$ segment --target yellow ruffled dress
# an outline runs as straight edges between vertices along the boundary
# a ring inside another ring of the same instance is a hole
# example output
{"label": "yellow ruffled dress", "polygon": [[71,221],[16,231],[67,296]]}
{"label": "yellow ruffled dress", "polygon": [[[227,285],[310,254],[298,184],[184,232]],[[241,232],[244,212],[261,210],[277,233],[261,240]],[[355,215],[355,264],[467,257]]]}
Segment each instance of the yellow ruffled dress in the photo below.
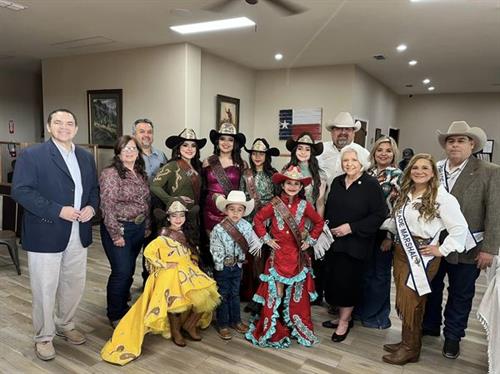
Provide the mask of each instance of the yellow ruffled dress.
{"label": "yellow ruffled dress", "polygon": [[210,325],[212,318],[212,312],[220,302],[220,298],[215,281],[204,273],[191,259],[191,252],[189,248],[177,241],[167,236],[160,236],[154,240],[145,248],[144,255],[147,259],[150,270],[150,275],[145,285],[144,292],[121,320],[114,331],[112,338],[106,343],[101,351],[102,359],[113,364],[124,365],[140,356],[144,335],[148,333],[159,334],[168,339],[170,338],[170,327],[167,313],[182,313],[186,316],[192,308],[197,313],[203,313],[198,323],[198,327],[205,328]]}

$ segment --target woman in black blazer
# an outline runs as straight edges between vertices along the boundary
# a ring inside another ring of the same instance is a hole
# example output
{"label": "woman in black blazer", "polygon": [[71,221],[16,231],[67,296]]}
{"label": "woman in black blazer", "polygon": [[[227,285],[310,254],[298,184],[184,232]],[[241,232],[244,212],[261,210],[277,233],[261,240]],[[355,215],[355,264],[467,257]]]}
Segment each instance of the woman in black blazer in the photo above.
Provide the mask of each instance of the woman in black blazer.
{"label": "woman in black blazer", "polygon": [[330,228],[335,240],[326,256],[326,269],[325,280],[326,300],[331,305],[339,307],[339,318],[337,322],[325,321],[322,326],[337,329],[332,336],[333,342],[339,342],[345,339],[352,325],[351,313],[358,300],[364,263],[372,255],[373,245],[377,231],[388,213],[382,190],[377,180],[365,173],[369,166],[369,161],[354,149],[347,146],[341,151],[341,162],[344,173],[333,180],[325,208],[325,219],[328,219]]}

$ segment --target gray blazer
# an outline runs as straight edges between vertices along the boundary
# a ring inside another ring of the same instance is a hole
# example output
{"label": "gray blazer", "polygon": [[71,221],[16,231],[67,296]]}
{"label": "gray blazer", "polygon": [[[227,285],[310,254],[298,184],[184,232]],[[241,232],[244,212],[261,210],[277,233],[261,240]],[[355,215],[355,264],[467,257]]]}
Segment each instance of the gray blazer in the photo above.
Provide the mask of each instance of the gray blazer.
{"label": "gray blazer", "polygon": [[479,251],[483,251],[494,255],[498,255],[500,244],[500,166],[476,158],[472,155],[467,164],[455,183],[450,193],[455,196],[459,203],[463,214],[472,232],[484,231],[484,240],[468,252],[460,254],[454,252],[447,256],[446,260],[450,263],[454,264],[459,263],[472,264]]}

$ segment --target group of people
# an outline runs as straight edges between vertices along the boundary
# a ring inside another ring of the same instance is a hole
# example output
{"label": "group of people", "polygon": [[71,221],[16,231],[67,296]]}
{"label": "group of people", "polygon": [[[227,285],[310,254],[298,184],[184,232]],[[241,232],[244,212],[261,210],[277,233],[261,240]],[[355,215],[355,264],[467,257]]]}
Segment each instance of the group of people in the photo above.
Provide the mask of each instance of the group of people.
{"label": "group of people", "polygon": [[[45,361],[56,357],[52,341],[56,333],[75,345],[87,341],[72,321],[85,287],[86,249],[92,242],[91,220],[101,209],[101,242],[112,269],[107,284],[107,316],[115,331],[101,351],[102,359],[122,366],[140,356],[145,334],[160,334],[182,348],[186,343],[185,337],[197,342],[202,339],[200,332],[214,320],[219,338],[230,341],[235,330],[256,346],[286,348],[294,340],[308,348],[318,342],[311,316],[311,305],[328,303],[329,310],[338,312],[338,318],[322,322],[323,327],[333,329],[332,342],[342,342],[358,320],[366,328],[390,328],[391,266],[396,289],[396,309],[402,320],[402,341],[382,347],[390,353],[382,357],[385,362],[400,365],[419,360],[423,335],[441,335],[444,277],[448,275],[448,299],[444,313],[444,357],[455,358],[459,356],[459,343],[465,332],[479,272],[490,265],[500,246],[499,207],[500,167],[472,156],[486,144],[485,131],[456,120],[438,139],[448,157],[436,163],[430,154],[415,154],[403,170],[397,168],[398,148],[393,138],[383,136],[376,140],[370,152],[352,141],[360,126],[348,112],[342,112],[326,127],[333,141],[317,143],[307,131],[285,143],[292,157],[280,172],[273,168],[271,159],[281,153],[263,138],[256,138],[248,149],[245,138],[230,122],[209,133],[214,153],[202,162],[199,151],[208,143],[190,128],[166,139],[165,144],[172,151],[170,159],[153,146],[153,123],[145,118],[135,121],[132,136],[124,135],[116,141],[112,163],[103,169],[98,179],[92,155],[72,143],[78,127],[74,114],[63,108],[49,114],[47,125],[51,138],[47,142],[28,148],[19,156],[13,180],[12,197],[24,207],[22,243],[27,252],[32,293],[36,356]],[[143,292],[131,307],[130,293],[137,258],[143,249]],[[245,309],[252,315],[247,325],[240,314],[240,299],[248,302]],[[240,151],[248,152],[248,162],[244,161]]]}

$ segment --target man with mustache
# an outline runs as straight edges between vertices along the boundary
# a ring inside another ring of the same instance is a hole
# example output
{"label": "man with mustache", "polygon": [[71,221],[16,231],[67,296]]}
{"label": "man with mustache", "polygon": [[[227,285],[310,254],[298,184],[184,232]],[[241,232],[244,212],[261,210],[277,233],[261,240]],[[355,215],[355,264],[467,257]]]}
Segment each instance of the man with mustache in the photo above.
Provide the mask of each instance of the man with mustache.
{"label": "man with mustache", "polygon": [[343,173],[340,162],[340,152],[344,147],[348,145],[356,150],[360,155],[369,158],[369,152],[365,148],[358,144],[353,142],[355,134],[361,127],[359,120],[355,122],[352,116],[349,112],[340,112],[335,118],[332,123],[328,124],[326,128],[331,134],[332,142],[324,142],[324,150],[322,154],[317,156],[319,167],[325,171],[327,175],[327,186],[329,187],[335,177]]}

